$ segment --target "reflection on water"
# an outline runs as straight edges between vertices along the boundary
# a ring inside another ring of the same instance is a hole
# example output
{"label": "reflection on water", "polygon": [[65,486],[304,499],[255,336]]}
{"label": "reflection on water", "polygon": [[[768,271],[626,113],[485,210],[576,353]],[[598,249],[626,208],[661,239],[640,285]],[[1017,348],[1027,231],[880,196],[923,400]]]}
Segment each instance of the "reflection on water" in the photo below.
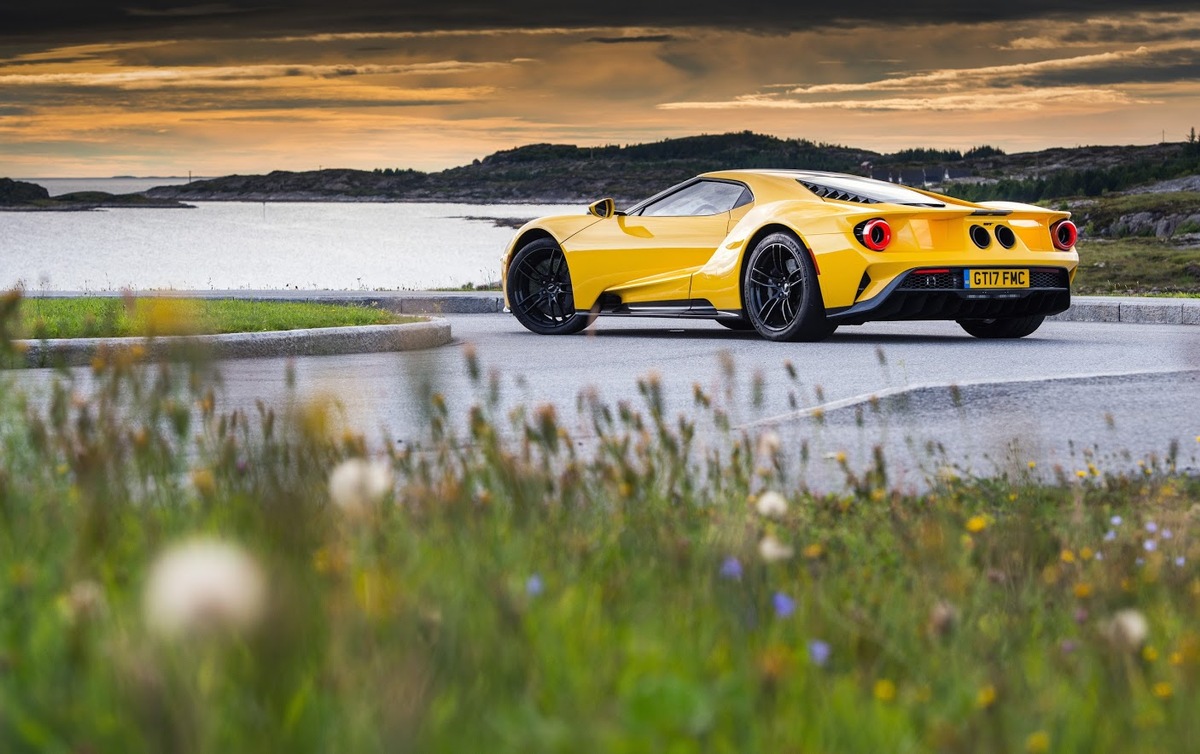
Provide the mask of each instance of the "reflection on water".
{"label": "reflection on water", "polygon": [[169,288],[178,290],[282,288],[359,290],[443,287],[498,281],[500,255],[515,231],[478,218],[532,218],[540,215],[584,212],[577,206],[384,203],[256,203],[204,202],[189,210],[124,209],[89,212],[0,213],[0,288],[22,283],[29,289],[98,290]]}

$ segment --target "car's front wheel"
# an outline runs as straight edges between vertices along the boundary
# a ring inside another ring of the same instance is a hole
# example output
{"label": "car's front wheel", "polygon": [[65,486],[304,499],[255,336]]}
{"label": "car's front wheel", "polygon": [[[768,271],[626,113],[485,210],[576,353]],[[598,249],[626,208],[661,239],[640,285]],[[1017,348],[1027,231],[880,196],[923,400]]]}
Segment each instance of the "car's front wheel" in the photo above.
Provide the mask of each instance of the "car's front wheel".
{"label": "car's front wheel", "polygon": [[836,325],[827,321],[814,265],[807,251],[795,236],[781,232],[771,234],[762,239],[750,253],[743,282],[743,307],[749,320],[762,337],[775,341],[820,341],[836,331]]}
{"label": "car's front wheel", "polygon": [[1038,329],[1044,320],[1044,315],[1033,315],[1029,316],[998,319],[964,320],[959,320],[958,324],[969,334],[977,338],[986,339],[1010,339],[1021,338],[1031,334]]}
{"label": "car's front wheel", "polygon": [[512,312],[523,326],[535,333],[549,335],[577,333],[588,326],[589,318],[586,312],[580,313],[575,310],[570,274],[564,253],[554,240],[543,238],[528,243],[514,255],[507,278],[508,298]]}

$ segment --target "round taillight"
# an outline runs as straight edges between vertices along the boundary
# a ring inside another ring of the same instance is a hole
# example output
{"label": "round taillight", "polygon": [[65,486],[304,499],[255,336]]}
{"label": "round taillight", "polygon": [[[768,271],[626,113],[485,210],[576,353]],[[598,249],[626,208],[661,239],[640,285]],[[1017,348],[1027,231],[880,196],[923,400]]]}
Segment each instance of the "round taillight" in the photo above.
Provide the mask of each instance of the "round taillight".
{"label": "round taillight", "polygon": [[890,243],[892,239],[892,230],[885,219],[872,219],[863,224],[859,236],[864,246],[873,251],[883,251]]}
{"label": "round taillight", "polygon": [[1078,237],[1078,230],[1076,225],[1069,220],[1063,220],[1051,227],[1051,234],[1054,246],[1059,250],[1064,251],[1070,251],[1074,246]]}

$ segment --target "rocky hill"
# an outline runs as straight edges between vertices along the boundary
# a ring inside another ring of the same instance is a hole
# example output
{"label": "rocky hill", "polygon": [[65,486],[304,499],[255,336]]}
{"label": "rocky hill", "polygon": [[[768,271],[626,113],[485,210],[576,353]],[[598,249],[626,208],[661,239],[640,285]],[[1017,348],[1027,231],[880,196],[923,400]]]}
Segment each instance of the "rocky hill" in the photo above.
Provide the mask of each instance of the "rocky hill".
{"label": "rocky hill", "polygon": [[720,169],[766,167],[839,171],[941,189],[974,200],[1001,198],[1029,201],[1075,195],[1096,196],[1151,181],[1171,179],[1200,172],[1200,145],[1183,143],[1136,146],[1059,148],[1011,155],[988,146],[962,153],[952,150],[910,149],[887,155],[863,149],[742,132],[671,139],[648,144],[596,147],[538,144],[497,152],[469,165],[428,173],[408,169],[380,168],[372,171],[337,169],[303,172],[275,171],[265,175],[236,175],[152,189],[145,194],[154,199],[271,201],[444,201],[490,203],[515,202],[583,202],[610,195],[622,203],[637,199],[702,172]]}

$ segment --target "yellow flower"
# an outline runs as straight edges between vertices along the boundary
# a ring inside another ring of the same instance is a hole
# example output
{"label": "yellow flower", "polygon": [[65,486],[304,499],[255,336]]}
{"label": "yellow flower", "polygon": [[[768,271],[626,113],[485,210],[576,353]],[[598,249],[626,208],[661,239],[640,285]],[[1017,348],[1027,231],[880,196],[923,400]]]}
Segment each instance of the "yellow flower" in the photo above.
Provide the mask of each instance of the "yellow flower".
{"label": "yellow flower", "polygon": [[1026,750],[1032,754],[1043,754],[1049,750],[1050,746],[1050,739],[1048,734],[1044,731],[1038,731],[1031,734],[1026,740]]}
{"label": "yellow flower", "polygon": [[1091,560],[1094,556],[1094,551],[1089,547],[1082,547],[1079,553],[1079,556],[1082,560],[1087,561]]}
{"label": "yellow flower", "polygon": [[1158,699],[1169,699],[1173,694],[1173,688],[1168,682],[1158,682],[1153,685],[1152,692]]}
{"label": "yellow flower", "polygon": [[1153,645],[1148,645],[1143,648],[1142,653],[1143,658],[1148,662],[1152,663],[1158,660],[1159,654],[1158,650]]}
{"label": "yellow flower", "polygon": [[1077,598],[1081,599],[1085,599],[1091,596],[1092,592],[1092,589],[1090,585],[1085,583],[1077,583],[1074,588],[1074,593]]}
{"label": "yellow flower", "polygon": [[845,464],[847,461],[847,454],[843,451],[838,451],[835,456],[836,462],[839,464]]}
{"label": "yellow flower", "polygon": [[194,470],[191,475],[191,480],[193,486],[199,494],[205,497],[209,497],[215,492],[216,486],[215,476],[210,469],[205,468]]}
{"label": "yellow flower", "polygon": [[805,547],[803,551],[802,551],[805,558],[810,559],[818,559],[823,553],[823,546],[819,543],[814,543]]}
{"label": "yellow flower", "polygon": [[977,515],[970,518],[966,523],[966,530],[972,533],[978,533],[984,530],[988,524],[987,519],[983,516]]}
{"label": "yellow flower", "polygon": [[1028,461],[1027,465],[1029,469],[1034,469],[1038,466],[1037,465],[1036,461],[1032,460]]}
{"label": "yellow flower", "polygon": [[989,708],[996,701],[997,695],[997,691],[993,685],[989,684],[980,689],[977,695],[977,706],[982,709]]}
{"label": "yellow flower", "polygon": [[895,684],[891,680],[885,679],[880,679],[874,685],[873,691],[875,698],[882,702],[890,702],[895,699],[897,691]]}
{"label": "yellow flower", "polygon": [[1083,479],[1087,477],[1089,473],[1085,470],[1077,470],[1076,475],[1078,478]]}
{"label": "yellow flower", "polygon": [[1174,666],[1181,666],[1184,662],[1184,657],[1182,653],[1178,651],[1170,653],[1169,660],[1170,664]]}
{"label": "yellow flower", "polygon": [[1075,562],[1075,555],[1073,551],[1069,549],[1063,549],[1060,555],[1060,559],[1065,563],[1069,564]]}

